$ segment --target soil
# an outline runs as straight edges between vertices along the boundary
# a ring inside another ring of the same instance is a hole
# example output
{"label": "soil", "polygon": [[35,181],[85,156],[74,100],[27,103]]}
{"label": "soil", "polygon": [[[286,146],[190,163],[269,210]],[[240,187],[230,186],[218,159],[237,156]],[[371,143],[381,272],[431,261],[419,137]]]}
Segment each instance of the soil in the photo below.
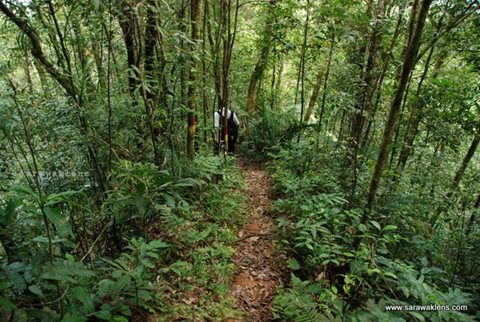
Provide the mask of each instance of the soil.
{"label": "soil", "polygon": [[236,309],[246,313],[242,320],[230,319],[229,321],[273,321],[272,303],[277,287],[281,284],[284,274],[283,257],[279,250],[278,243],[278,237],[275,232],[275,220],[268,215],[268,211],[273,202],[270,194],[271,180],[267,174],[258,165],[239,161],[239,169],[244,174],[247,185],[246,195],[251,199],[246,217],[246,223],[237,233],[238,241],[235,247],[236,252],[233,256],[236,269],[236,274],[232,284],[230,294],[236,298]]}

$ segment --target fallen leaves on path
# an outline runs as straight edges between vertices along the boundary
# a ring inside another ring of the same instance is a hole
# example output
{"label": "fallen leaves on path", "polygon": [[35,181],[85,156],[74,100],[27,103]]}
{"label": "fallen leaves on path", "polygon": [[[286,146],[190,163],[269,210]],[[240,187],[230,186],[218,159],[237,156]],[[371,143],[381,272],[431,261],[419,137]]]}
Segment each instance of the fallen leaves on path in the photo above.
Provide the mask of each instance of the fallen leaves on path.
{"label": "fallen leaves on path", "polygon": [[256,165],[239,163],[240,171],[244,173],[247,183],[247,194],[250,199],[250,206],[246,219],[247,223],[237,233],[238,241],[236,245],[236,252],[233,257],[237,272],[234,279],[230,292],[237,299],[236,309],[246,312],[245,317],[240,321],[272,321],[272,303],[277,287],[281,283],[283,271],[279,261],[281,255],[276,244],[275,223],[273,219],[267,215],[267,211],[273,202],[269,195],[269,190],[271,186],[271,181],[267,174]]}

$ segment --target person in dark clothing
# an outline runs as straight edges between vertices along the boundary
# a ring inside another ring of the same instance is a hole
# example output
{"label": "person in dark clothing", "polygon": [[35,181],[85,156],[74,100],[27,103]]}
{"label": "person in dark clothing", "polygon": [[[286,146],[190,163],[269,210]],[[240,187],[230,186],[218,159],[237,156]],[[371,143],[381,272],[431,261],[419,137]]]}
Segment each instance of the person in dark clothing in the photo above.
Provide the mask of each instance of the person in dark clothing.
{"label": "person in dark clothing", "polygon": [[224,139],[226,133],[228,136],[228,154],[235,154],[235,144],[238,138],[238,134],[239,122],[237,117],[235,113],[227,108],[227,129],[224,129],[224,125],[225,109],[223,108],[214,113],[215,140],[216,144],[220,144]]}

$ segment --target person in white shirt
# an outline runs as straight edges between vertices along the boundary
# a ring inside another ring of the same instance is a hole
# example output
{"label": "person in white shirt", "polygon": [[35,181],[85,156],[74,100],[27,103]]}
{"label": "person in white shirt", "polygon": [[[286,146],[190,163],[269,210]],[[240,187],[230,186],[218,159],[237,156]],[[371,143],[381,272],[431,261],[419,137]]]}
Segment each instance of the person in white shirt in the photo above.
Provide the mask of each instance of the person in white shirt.
{"label": "person in white shirt", "polygon": [[235,144],[238,138],[239,121],[235,113],[229,109],[227,109],[227,129],[224,129],[224,125],[225,109],[223,108],[214,113],[215,140],[216,144],[221,144],[221,141],[223,141],[226,133],[228,136],[228,154],[235,154]]}

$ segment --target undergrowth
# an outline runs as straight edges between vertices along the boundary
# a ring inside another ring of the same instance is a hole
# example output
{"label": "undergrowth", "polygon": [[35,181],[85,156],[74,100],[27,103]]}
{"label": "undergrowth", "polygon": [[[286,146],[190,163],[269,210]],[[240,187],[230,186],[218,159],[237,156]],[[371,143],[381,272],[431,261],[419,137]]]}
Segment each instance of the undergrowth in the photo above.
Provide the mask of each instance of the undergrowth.
{"label": "undergrowth", "polygon": [[[281,321],[474,321],[475,300],[472,294],[467,293],[468,289],[448,282],[451,271],[434,257],[446,246],[441,236],[426,236],[422,230],[412,231],[415,227],[412,221],[401,216],[402,208],[390,209],[389,217],[378,214],[366,220],[362,208],[352,208],[348,201],[349,194],[339,181],[341,164],[337,159],[335,150],[320,149],[316,143],[304,141],[290,146],[284,145],[275,154],[271,154],[272,161],[269,168],[275,181],[274,188],[279,198],[274,205],[277,216],[278,227],[286,253],[291,254],[288,263],[291,270],[291,282],[280,291],[274,302],[274,317]],[[462,310],[429,310],[429,305],[443,306],[463,305]],[[388,311],[388,305],[402,305],[408,308],[402,311]],[[430,245],[430,249],[419,249],[417,245],[421,237],[423,245]],[[428,310],[411,309],[410,305],[425,306]],[[417,256],[403,256],[413,251]],[[453,232],[443,232],[451,237],[455,236]],[[411,227],[407,233],[406,227]]]}
{"label": "undergrowth", "polygon": [[[30,252],[32,256],[7,260],[1,253],[0,300],[0,321],[88,321],[93,320],[116,321],[142,321],[150,319],[158,321],[216,319],[234,315],[232,299],[227,293],[233,272],[232,255],[236,227],[242,223],[245,198],[241,193],[243,181],[231,159],[227,161],[214,157],[197,157],[181,178],[175,178],[167,171],[160,171],[151,164],[127,162],[120,163],[110,175],[112,188],[108,193],[100,213],[89,213],[87,191],[74,191],[49,195],[44,203],[29,187],[13,186],[7,200],[2,200],[2,229],[23,230],[23,234],[14,241],[22,246],[22,253]],[[88,216],[78,217],[74,209],[83,209]],[[46,216],[47,231],[42,229],[42,213]]]}

